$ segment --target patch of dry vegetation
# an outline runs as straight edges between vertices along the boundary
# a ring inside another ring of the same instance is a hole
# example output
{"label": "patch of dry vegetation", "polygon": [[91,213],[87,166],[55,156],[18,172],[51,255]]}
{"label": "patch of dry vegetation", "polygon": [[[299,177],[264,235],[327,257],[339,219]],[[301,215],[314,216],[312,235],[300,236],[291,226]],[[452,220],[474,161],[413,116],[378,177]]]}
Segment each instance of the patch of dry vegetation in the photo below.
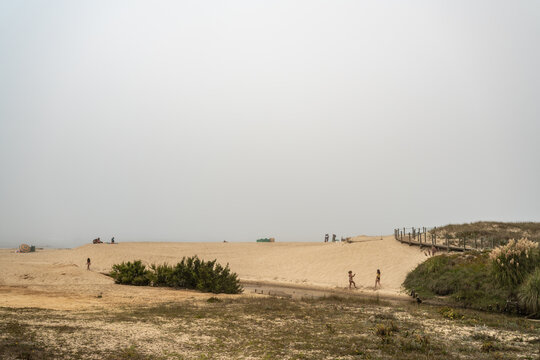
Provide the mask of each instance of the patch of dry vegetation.
{"label": "patch of dry vegetation", "polygon": [[236,298],[211,297],[206,301],[186,301],[156,306],[114,309],[85,312],[69,312],[33,309],[24,310],[0,308],[0,353],[3,359],[67,359],[76,358],[99,359],[240,359],[244,358],[273,359],[448,359],[538,358],[539,323],[509,316],[462,310],[459,316],[447,316],[450,310],[436,307],[402,304],[398,306],[371,300],[337,297],[303,300],[241,296]]}
{"label": "patch of dry vegetation", "polygon": [[431,230],[431,233],[436,234],[437,238],[462,239],[478,239],[482,238],[488,241],[493,241],[495,245],[505,244],[511,239],[527,238],[536,242],[540,242],[540,223],[536,222],[492,222],[482,221],[478,222],[461,224],[451,224]]}

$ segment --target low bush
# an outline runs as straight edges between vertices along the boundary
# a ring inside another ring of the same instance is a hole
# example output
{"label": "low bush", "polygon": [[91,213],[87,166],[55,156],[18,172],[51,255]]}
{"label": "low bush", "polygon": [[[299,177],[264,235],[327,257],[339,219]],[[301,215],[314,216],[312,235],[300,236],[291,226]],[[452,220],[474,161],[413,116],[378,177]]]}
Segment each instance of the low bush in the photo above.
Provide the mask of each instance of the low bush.
{"label": "low bush", "polygon": [[132,285],[144,285],[163,286],[179,288],[194,289],[204,292],[237,294],[243,291],[236,273],[231,272],[228,265],[224,267],[214,261],[204,261],[195,256],[193,257],[184,257],[179,263],[174,266],[166,264],[158,265],[152,264],[148,270],[139,259],[133,263],[128,262],[113,266],[113,270],[110,274],[117,283]]}

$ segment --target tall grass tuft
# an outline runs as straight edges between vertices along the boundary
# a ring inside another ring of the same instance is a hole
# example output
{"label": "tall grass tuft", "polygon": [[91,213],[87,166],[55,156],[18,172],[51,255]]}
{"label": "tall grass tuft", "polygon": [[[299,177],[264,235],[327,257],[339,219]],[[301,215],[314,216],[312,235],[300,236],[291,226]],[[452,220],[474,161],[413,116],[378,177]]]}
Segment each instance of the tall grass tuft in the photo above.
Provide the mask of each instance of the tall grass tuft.
{"label": "tall grass tuft", "polygon": [[495,279],[502,285],[514,289],[521,284],[527,275],[535,268],[538,263],[539,258],[538,253],[538,244],[525,238],[516,241],[512,238],[506,245],[495,248],[490,255],[492,262],[492,267]]}
{"label": "tall grass tuft", "polygon": [[540,316],[540,267],[537,267],[525,280],[518,290],[518,298],[522,307],[531,315]]}

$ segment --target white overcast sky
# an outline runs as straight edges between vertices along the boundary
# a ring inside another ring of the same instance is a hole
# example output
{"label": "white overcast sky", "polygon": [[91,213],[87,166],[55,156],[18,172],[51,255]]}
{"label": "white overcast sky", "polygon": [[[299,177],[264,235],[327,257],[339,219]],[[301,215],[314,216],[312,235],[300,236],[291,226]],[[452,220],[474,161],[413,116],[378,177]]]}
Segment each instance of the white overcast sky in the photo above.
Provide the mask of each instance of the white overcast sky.
{"label": "white overcast sky", "polygon": [[273,236],[279,241],[321,241],[325,233],[344,235],[392,233],[394,227],[440,225],[481,220],[540,221],[540,1],[290,1],[0,1],[0,247],[22,243],[70,247],[86,243],[96,237],[126,241],[248,241]]}

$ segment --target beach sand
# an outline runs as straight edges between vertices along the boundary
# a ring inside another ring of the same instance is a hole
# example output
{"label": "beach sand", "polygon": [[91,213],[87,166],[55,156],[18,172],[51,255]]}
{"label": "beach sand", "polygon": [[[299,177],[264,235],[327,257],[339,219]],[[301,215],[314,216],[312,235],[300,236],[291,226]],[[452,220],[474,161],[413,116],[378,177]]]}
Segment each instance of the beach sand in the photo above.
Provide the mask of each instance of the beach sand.
{"label": "beach sand", "polygon": [[[0,249],[0,306],[15,307],[35,307],[57,309],[79,309],[87,307],[112,306],[173,301],[190,298],[209,297],[199,292],[159,288],[116,285],[110,277],[102,274],[110,271],[113,264],[140,259],[146,264],[163,263],[176,264],[184,256],[196,255],[205,260],[216,260],[223,265],[228,263],[232,271],[237,273],[241,280],[275,284],[282,284],[307,288],[342,289],[348,287],[347,271],[351,270],[356,274],[355,281],[360,291],[373,292],[376,270],[380,268],[382,289],[376,290],[380,295],[400,295],[401,285],[407,273],[427,258],[419,248],[401,244],[391,236],[380,237],[358,236],[352,238],[353,243],[279,243],[185,243],[139,242],[111,244],[90,244],[72,249],[53,249],[39,250],[34,253],[16,253],[14,249]],[[86,270],[86,258],[91,258],[91,271]]]}

